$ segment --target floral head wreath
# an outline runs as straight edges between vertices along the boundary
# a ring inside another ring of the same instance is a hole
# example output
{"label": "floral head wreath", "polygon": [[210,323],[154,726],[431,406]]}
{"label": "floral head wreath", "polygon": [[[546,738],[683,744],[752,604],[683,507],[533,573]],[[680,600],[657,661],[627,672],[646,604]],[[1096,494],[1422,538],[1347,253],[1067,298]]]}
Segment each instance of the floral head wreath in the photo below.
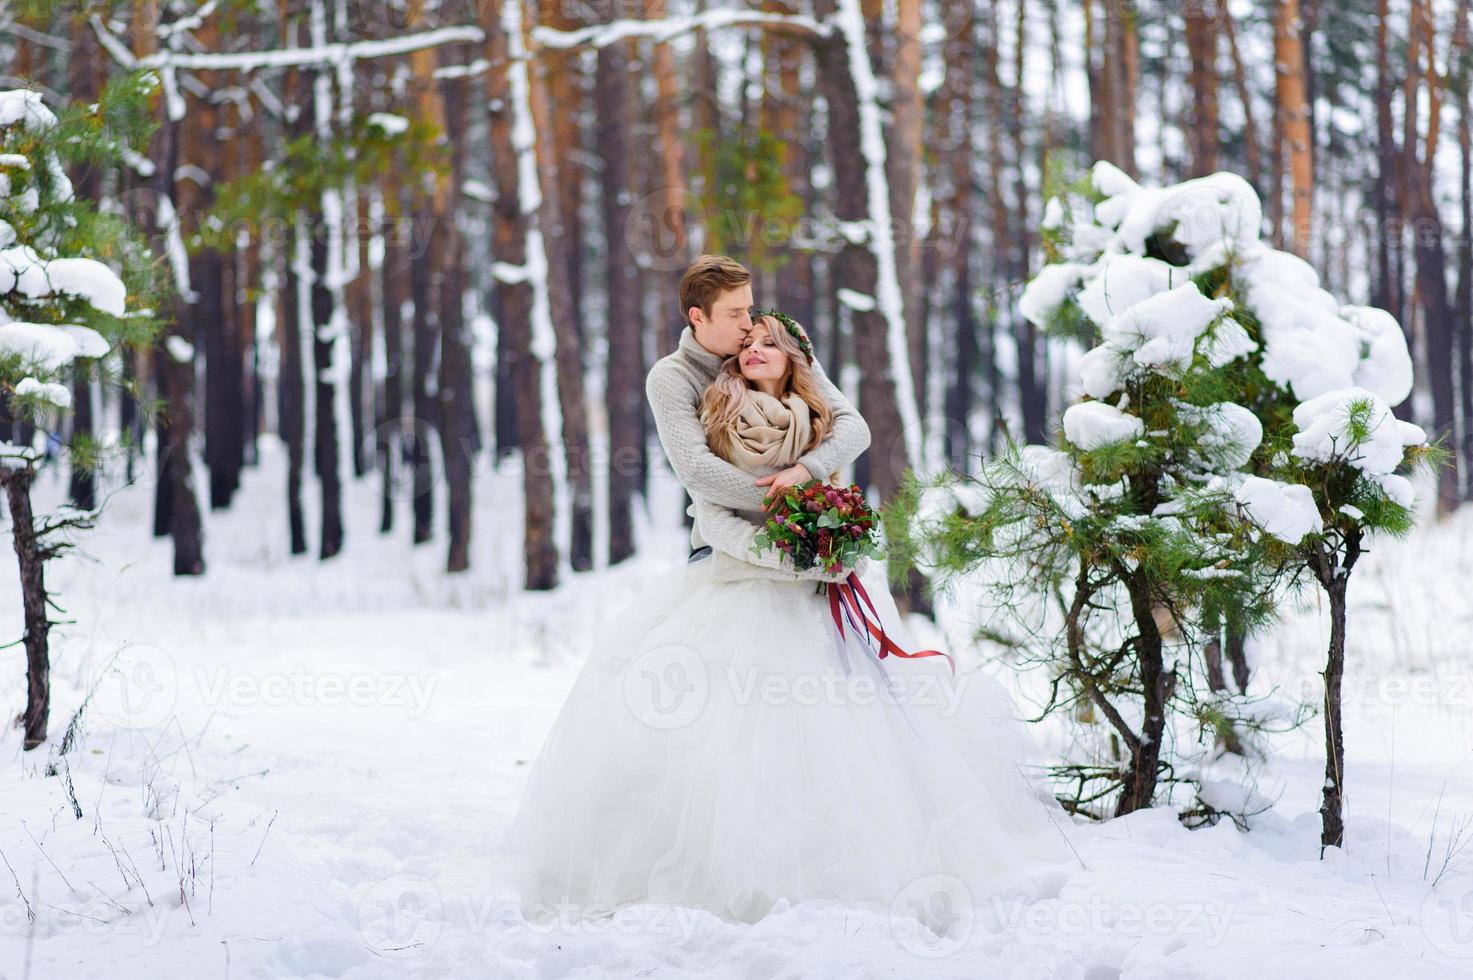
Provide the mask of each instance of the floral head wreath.
{"label": "floral head wreath", "polygon": [[752,313],[755,320],[764,317],[771,317],[779,321],[794,339],[810,366],[814,361],[814,354],[812,345],[806,334],[796,320],[786,314],[773,310],[757,310]]}

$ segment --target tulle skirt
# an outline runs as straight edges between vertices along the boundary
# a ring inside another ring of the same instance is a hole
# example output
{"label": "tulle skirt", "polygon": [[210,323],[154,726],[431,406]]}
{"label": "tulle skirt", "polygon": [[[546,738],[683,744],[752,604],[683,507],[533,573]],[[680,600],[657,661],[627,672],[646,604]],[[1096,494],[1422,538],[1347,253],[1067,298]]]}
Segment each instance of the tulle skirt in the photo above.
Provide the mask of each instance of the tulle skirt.
{"label": "tulle skirt", "polygon": [[[630,903],[657,903],[704,909],[734,921],[756,922],[780,899],[870,904],[902,911],[983,900],[1004,891],[1028,893],[1040,873],[1069,861],[1062,809],[1019,766],[1030,745],[1005,689],[982,671],[960,668],[955,679],[943,658],[881,659],[848,628],[841,641],[826,598],[813,584],[750,577],[744,564],[717,553],[647,586],[601,634],[544,743],[501,851],[525,915],[601,916]],[[890,636],[914,652],[877,562],[860,575]]]}

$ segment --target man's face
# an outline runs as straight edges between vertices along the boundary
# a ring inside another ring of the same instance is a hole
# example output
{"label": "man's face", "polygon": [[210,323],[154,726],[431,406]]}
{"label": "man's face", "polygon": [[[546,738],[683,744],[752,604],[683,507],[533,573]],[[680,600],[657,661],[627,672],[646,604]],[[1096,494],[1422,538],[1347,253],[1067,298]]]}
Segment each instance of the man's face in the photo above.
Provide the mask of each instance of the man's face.
{"label": "man's face", "polygon": [[709,314],[695,306],[688,312],[698,340],[702,346],[713,353],[728,356],[738,353],[746,336],[752,329],[751,310],[754,304],[753,292],[750,283],[719,293],[711,305]]}

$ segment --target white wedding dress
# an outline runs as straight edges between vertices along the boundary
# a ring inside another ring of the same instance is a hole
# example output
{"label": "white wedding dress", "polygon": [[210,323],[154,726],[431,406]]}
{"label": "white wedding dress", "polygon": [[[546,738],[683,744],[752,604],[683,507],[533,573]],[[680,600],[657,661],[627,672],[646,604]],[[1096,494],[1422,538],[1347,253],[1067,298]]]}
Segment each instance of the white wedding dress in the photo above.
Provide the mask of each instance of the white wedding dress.
{"label": "white wedding dress", "polygon": [[[1004,890],[1031,895],[1050,870],[1071,861],[1063,810],[1016,765],[1028,750],[1028,738],[1002,685],[962,663],[955,681],[943,657],[881,660],[847,628],[841,644],[825,597],[812,582],[745,576],[742,562],[719,551],[645,587],[602,635],[578,677],[537,759],[501,853],[527,919],[552,914],[597,917],[632,902],[703,908],[728,919],[753,923],[779,900],[869,904],[907,913],[945,891],[947,901],[981,903]],[[881,563],[873,562],[860,575],[890,636],[915,651],[886,586]]]}

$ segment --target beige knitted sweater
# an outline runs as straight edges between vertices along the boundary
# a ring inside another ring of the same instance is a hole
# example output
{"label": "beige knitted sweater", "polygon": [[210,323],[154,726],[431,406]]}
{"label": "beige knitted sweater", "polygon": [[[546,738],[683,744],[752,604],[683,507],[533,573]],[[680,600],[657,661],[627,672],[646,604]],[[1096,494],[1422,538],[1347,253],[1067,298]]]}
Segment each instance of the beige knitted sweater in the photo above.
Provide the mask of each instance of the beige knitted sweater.
{"label": "beige knitted sweater", "polygon": [[[777,554],[757,555],[750,550],[753,537],[766,518],[761,506],[766,489],[754,485],[754,480],[783,468],[772,466],[745,470],[714,454],[708,445],[705,430],[699,419],[699,404],[704,391],[714,380],[725,358],[702,348],[687,325],[676,350],[657,362],[647,375],[646,388],[661,444],[677,478],[690,494],[695,521],[690,538],[694,548],[709,544],[727,566],[735,558],[745,566],[731,571],[733,575],[794,580],[824,578],[820,572],[799,573],[783,565]],[[870,445],[870,430],[855,408],[815,361],[812,368],[834,414],[831,430],[819,446],[795,459],[820,480],[853,462]]]}

